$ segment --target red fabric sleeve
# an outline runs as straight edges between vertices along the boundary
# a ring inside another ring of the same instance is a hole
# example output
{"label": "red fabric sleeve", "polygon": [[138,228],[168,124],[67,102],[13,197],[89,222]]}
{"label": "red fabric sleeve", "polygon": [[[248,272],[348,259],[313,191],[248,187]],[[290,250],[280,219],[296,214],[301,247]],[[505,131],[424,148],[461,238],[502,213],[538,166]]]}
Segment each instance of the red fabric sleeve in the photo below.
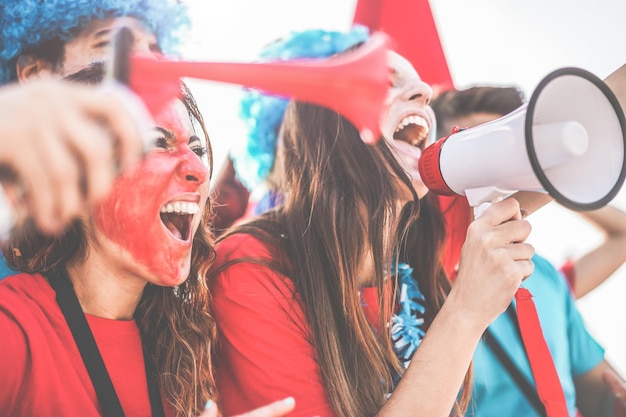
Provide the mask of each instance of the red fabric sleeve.
{"label": "red fabric sleeve", "polygon": [[446,233],[446,240],[444,246],[443,259],[442,259],[445,271],[451,279],[455,278],[458,271],[458,266],[460,259],[461,250],[466,238],[467,230],[473,219],[472,209],[469,205],[465,197],[457,196],[437,196],[441,212],[444,218]]}
{"label": "red fabric sleeve", "polygon": [[574,262],[571,260],[567,260],[566,263],[561,266],[560,271],[562,272],[566,279],[568,283],[569,287],[572,292],[574,291],[575,282],[576,278],[575,273]]}
{"label": "red fabric sleeve", "polygon": [[0,389],[0,410],[14,410],[21,399],[19,395],[21,385],[29,363],[29,359],[28,346],[24,332],[16,321],[10,315],[5,315],[4,311],[0,310],[0,333],[4,341],[0,345]]}
{"label": "red fabric sleeve", "polygon": [[[310,329],[299,301],[294,298],[292,282],[267,267],[252,263],[243,262],[231,265],[219,274],[212,283],[213,308],[219,331],[220,349],[215,359],[217,368],[217,380],[223,415],[236,415],[292,395],[296,401],[296,409],[290,416],[334,416],[324,388],[311,339]],[[258,258],[268,255],[262,244],[251,236],[235,235],[219,245],[217,265],[226,261],[242,257]]]}

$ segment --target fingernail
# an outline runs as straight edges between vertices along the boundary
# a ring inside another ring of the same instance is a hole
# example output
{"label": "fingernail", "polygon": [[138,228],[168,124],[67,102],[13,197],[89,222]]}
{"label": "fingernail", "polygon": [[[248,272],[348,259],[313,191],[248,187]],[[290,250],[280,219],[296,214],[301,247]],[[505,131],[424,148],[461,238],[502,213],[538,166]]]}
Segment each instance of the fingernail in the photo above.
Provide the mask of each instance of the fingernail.
{"label": "fingernail", "polygon": [[283,400],[283,403],[290,406],[295,404],[295,399],[292,397],[288,397]]}
{"label": "fingernail", "polygon": [[214,402],[210,399],[209,399],[206,404],[205,406],[205,410],[208,410],[212,408],[214,404]]}

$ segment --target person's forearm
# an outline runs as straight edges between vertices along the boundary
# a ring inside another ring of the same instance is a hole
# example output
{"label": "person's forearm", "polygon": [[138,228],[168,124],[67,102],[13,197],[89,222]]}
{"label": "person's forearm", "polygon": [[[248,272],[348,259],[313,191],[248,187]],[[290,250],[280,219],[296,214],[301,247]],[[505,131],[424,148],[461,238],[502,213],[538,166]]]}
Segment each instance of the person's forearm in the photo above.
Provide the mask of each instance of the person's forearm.
{"label": "person's forearm", "polygon": [[519,201],[520,207],[523,211],[524,216],[530,215],[542,207],[549,203],[553,201],[553,199],[550,195],[546,193],[526,191],[519,191],[510,196]]}
{"label": "person's forearm", "polygon": [[612,73],[604,80],[605,82],[613,92],[616,96],[623,110],[626,109],[626,64],[625,64]]}
{"label": "person's forearm", "polygon": [[624,248],[626,244],[626,236],[619,239],[614,239],[608,240],[592,251],[574,261],[574,272],[575,276],[574,291],[575,298],[579,298],[587,294],[596,288],[612,275],[626,260]]}
{"label": "person's forearm", "polygon": [[609,206],[604,207],[596,210],[580,212],[580,215],[600,229],[603,232],[610,236],[621,235],[626,237],[626,212],[623,211],[615,207]]}
{"label": "person's forearm", "polygon": [[448,417],[452,409],[472,359],[474,351],[483,332],[484,328],[454,306],[454,297],[448,299],[431,325],[397,388],[377,415],[393,417],[406,416]]}
{"label": "person's forearm", "polygon": [[597,210],[580,213],[583,217],[599,229],[604,235],[604,242],[600,245],[574,261],[574,270],[575,276],[574,293],[577,299],[584,296],[601,284],[615,272],[626,260],[626,252],[623,248],[626,244],[626,213],[614,207],[607,206]]}

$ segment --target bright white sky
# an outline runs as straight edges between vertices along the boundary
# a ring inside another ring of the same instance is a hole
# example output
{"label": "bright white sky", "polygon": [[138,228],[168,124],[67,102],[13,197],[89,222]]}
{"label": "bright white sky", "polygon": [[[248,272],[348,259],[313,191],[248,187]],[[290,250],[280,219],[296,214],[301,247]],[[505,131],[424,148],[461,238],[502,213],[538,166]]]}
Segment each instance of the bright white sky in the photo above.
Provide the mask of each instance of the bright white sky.
{"label": "bright white sky", "polygon": [[[454,82],[458,88],[477,84],[518,84],[529,98],[535,87],[544,76],[556,69],[568,66],[582,67],[603,79],[626,61],[626,0],[466,0],[430,0]],[[221,61],[251,61],[265,44],[291,31],[312,28],[343,30],[350,28],[356,0],[185,0],[193,10],[193,33],[183,53],[187,59]],[[626,293],[626,268],[622,268],[600,288],[578,303],[591,332],[607,349],[608,358],[626,376],[626,304],[622,301]],[[558,264],[568,256],[575,256],[593,247],[601,240],[597,231],[580,221],[578,216],[552,204],[530,217],[534,227],[530,240],[539,252]],[[202,81],[189,81],[206,118],[216,156],[217,169],[233,141],[242,140],[245,134],[237,116],[240,87]],[[626,193],[622,191],[614,201],[616,206],[626,209]]]}

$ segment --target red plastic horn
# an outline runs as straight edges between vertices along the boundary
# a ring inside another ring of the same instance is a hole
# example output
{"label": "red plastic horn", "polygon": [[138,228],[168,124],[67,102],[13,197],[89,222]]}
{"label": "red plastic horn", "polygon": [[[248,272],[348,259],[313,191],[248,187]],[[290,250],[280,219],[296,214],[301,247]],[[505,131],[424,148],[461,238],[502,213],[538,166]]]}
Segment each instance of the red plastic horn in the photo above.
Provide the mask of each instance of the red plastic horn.
{"label": "red plastic horn", "polygon": [[185,77],[242,85],[269,93],[312,103],[330,108],[343,115],[358,128],[362,138],[367,143],[374,143],[380,136],[379,122],[389,83],[389,72],[387,62],[387,36],[382,33],[374,33],[364,45],[354,51],[325,60],[315,60],[307,59],[258,63],[234,63],[178,61],[135,55],[131,56],[128,71],[128,84],[146,103],[153,115],[167,102],[180,95],[179,79]]}

